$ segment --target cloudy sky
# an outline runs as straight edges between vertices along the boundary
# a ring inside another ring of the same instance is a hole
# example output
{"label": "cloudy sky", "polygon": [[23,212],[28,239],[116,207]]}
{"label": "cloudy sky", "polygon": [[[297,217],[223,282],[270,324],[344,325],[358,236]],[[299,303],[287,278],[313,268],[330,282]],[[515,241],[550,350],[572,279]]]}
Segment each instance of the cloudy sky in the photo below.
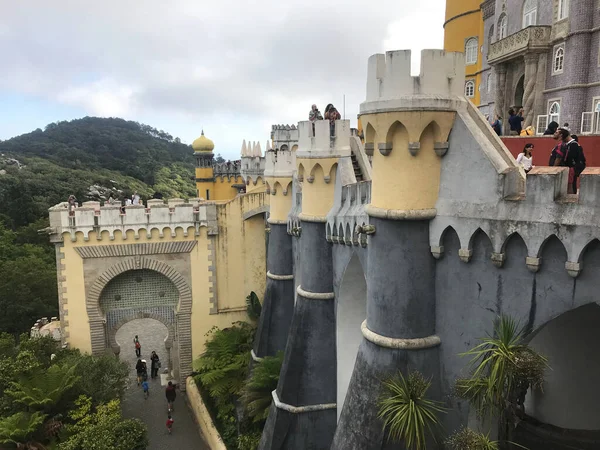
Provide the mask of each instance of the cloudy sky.
{"label": "cloudy sky", "polygon": [[191,143],[204,127],[206,135],[215,141],[215,152],[231,158],[239,154],[242,139],[259,140],[264,144],[274,123],[295,123],[306,118],[312,102],[318,104],[321,110],[331,101],[342,112],[344,94],[346,98],[346,116],[355,124],[359,104],[364,99],[367,61],[371,54],[398,49],[413,49],[413,72],[418,72],[418,52],[424,48],[442,48],[445,0],[302,0],[209,1],[205,0],[106,0],[98,2],[75,0],[0,0],[0,139],[7,139],[53,122],[87,116],[116,116],[149,124]]}

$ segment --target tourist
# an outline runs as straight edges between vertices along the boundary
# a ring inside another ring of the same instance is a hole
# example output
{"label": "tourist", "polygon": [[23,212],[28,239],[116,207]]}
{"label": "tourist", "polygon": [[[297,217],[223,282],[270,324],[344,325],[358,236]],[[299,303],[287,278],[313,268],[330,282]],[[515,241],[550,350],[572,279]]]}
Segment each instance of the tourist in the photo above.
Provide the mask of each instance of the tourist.
{"label": "tourist", "polygon": [[165,394],[168,404],[168,408],[169,412],[173,411],[173,405],[176,398],[176,388],[170,380],[165,390]]}
{"label": "tourist", "polygon": [[557,122],[553,121],[549,123],[547,128],[544,133],[544,135],[548,135],[553,136],[556,132],[559,126],[559,125]]}
{"label": "tourist", "polygon": [[313,104],[309,113],[309,122],[311,122],[312,126],[312,134],[314,137],[315,133],[315,122],[318,120],[323,120],[323,116],[322,115],[318,109],[316,104]]}
{"label": "tourist", "polygon": [[509,115],[510,136],[519,136],[522,130],[522,122],[524,121],[523,112],[523,108],[520,109],[517,114],[512,108],[508,111]]}
{"label": "tourist", "polygon": [[70,217],[75,215],[75,209],[77,206],[77,201],[75,196],[74,195],[70,195],[68,199],[68,207]]}
{"label": "tourist", "polygon": [[132,204],[132,198],[128,197],[126,197],[125,202],[125,206],[131,206]]}
{"label": "tourist", "polygon": [[558,128],[552,136],[554,140],[558,141],[556,146],[552,149],[549,161],[549,166],[560,166],[563,158],[564,158],[564,154],[563,145],[560,139]]}
{"label": "tourist", "polygon": [[115,202],[115,200],[112,194],[112,192],[109,196],[107,203],[110,205],[113,205]]}
{"label": "tourist", "polygon": [[564,151],[564,155],[561,159],[561,165],[569,168],[568,191],[569,194],[575,194],[577,189],[573,189],[574,184],[576,186],[575,168],[581,159],[580,154],[580,147],[576,140],[572,138],[568,129],[563,128],[559,128],[558,133],[562,142],[562,150]]}
{"label": "tourist", "polygon": [[141,345],[139,341],[138,335],[135,335],[134,339],[133,339],[136,355],[139,358],[141,355]]}
{"label": "tourist", "polygon": [[154,379],[157,375],[161,364],[158,356],[155,351],[152,351],[151,356],[151,378]]}
{"label": "tourist", "polygon": [[330,124],[330,135],[332,138],[335,137],[335,121],[341,119],[341,115],[333,105],[334,104],[328,104],[326,108],[325,117],[324,115],[325,120],[329,120]]}
{"label": "tourist", "polygon": [[140,197],[138,193],[136,191],[133,195],[132,200],[132,204],[135,205],[139,205],[140,203]]}
{"label": "tourist", "polygon": [[144,395],[144,399],[147,399],[149,395],[149,384],[147,380],[144,380],[142,383],[142,387]]}
{"label": "tourist", "polygon": [[136,365],[137,384],[138,386],[141,384],[143,376],[144,366],[141,360],[141,359],[138,358]]}
{"label": "tourist", "polygon": [[491,126],[498,136],[501,136],[502,134],[502,119],[500,116],[496,115],[495,114],[494,119],[495,119]]}
{"label": "tourist", "polygon": [[571,137],[576,141],[579,147],[578,152],[578,157],[575,162],[574,173],[574,179],[572,185],[572,189],[574,194],[576,194],[578,190],[577,185],[578,178],[580,177],[581,173],[585,170],[586,166],[586,160],[583,149],[579,142],[578,136],[572,135]]}
{"label": "tourist", "polygon": [[169,412],[168,417],[166,423],[167,430],[169,434],[171,434],[174,421],[172,418],[171,414]]}
{"label": "tourist", "polygon": [[525,145],[523,152],[522,151],[518,156],[516,160],[517,164],[519,164],[524,168],[525,173],[529,173],[532,168],[534,167],[532,163],[532,151],[534,147],[533,143],[529,143]]}

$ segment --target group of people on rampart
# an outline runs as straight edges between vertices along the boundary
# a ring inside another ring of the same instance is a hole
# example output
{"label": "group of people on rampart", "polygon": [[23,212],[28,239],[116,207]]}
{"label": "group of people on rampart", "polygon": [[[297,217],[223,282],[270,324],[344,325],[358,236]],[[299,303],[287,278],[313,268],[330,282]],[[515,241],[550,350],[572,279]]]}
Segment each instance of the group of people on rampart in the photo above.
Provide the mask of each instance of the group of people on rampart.
{"label": "group of people on rampart", "polygon": [[313,136],[315,133],[315,122],[322,120],[329,120],[330,124],[330,135],[332,138],[335,137],[335,121],[341,119],[341,115],[331,102],[330,104],[326,105],[324,117],[320,112],[316,104],[313,104],[309,113],[309,120],[312,124]]}

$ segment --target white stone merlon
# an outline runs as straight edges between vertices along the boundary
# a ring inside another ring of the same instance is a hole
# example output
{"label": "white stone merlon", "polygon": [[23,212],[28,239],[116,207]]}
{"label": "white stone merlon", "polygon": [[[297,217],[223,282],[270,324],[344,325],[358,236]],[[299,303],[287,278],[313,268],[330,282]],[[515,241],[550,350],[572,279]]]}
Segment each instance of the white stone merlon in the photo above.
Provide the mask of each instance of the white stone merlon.
{"label": "white stone merlon", "polygon": [[299,122],[298,127],[299,138],[296,158],[321,158],[350,157],[351,152],[350,145],[350,122],[347,120],[339,120],[335,121],[335,132],[334,137],[331,136],[330,129],[330,123],[326,120],[322,120],[314,123],[314,135],[313,132],[313,123],[307,121]]}
{"label": "white stone merlon", "polygon": [[265,165],[265,157],[259,156],[243,156],[241,163],[241,169],[240,173],[245,183],[248,184],[252,181],[255,185],[259,177],[264,177]]}
{"label": "white stone merlon", "polygon": [[98,239],[102,239],[104,231],[108,233],[108,238],[112,240],[115,236],[115,232],[120,231],[125,240],[128,231],[133,231],[135,240],[140,238],[140,230],[146,230],[146,235],[149,239],[153,229],[157,229],[161,238],[166,232],[174,236],[177,228],[183,228],[183,234],[187,236],[189,228],[194,228],[197,235],[201,226],[209,226],[207,217],[214,217],[207,210],[216,206],[209,202],[203,202],[199,199],[191,199],[187,202],[178,198],[165,201],[156,199],[147,201],[147,207],[143,205],[128,206],[112,205],[100,206],[99,202],[85,202],[70,215],[66,201],[49,209],[51,236],[53,243],[62,241],[64,233],[69,233],[73,241],[77,239],[76,233],[82,233],[84,239],[88,241],[90,232],[95,232]]}
{"label": "white stone merlon", "polygon": [[293,150],[298,144],[298,139],[299,134],[298,130],[295,125],[273,125],[271,133],[272,147],[274,149]]}
{"label": "white stone merlon", "polygon": [[422,50],[421,55],[421,68],[420,75],[415,77],[411,76],[411,50],[399,50],[370,56],[368,64],[367,86],[366,101],[360,105],[360,113],[364,114],[389,110],[416,110],[420,109],[437,110],[456,110],[455,102],[465,102],[464,96],[465,66],[463,53],[447,52],[440,50]]}
{"label": "white stone merlon", "polygon": [[285,151],[281,150],[278,151],[272,150],[267,151],[265,155],[265,164],[264,175],[267,177],[287,177],[291,178],[296,168],[296,157],[295,152],[290,150]]}

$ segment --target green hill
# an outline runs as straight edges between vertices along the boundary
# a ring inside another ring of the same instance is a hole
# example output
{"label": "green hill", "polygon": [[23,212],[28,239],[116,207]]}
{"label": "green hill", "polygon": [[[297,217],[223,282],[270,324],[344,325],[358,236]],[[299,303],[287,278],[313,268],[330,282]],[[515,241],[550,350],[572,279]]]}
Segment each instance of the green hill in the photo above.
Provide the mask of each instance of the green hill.
{"label": "green hill", "polygon": [[144,199],[159,193],[166,197],[194,197],[196,193],[194,179],[194,161],[192,149],[167,133],[149,126],[121,119],[85,117],[77,120],[49,124],[44,130],[38,129],[30,133],[0,142],[0,249],[0,331],[17,334],[28,330],[38,317],[58,315],[58,306],[54,249],[47,236],[38,234],[37,230],[47,227],[48,208],[67,199],[73,193],[79,201],[107,199],[111,193],[119,198],[130,196],[136,190]]}
{"label": "green hill", "polygon": [[49,124],[44,131],[40,129],[5,141],[0,142],[0,202],[4,207],[0,213],[3,220],[13,228],[24,225],[46,216],[48,207],[67,199],[72,193],[81,201],[106,199],[111,192],[117,196],[130,195],[136,190],[143,197],[151,197],[156,191],[167,197],[195,197],[193,152],[190,146],[182,144],[168,133],[139,123],[116,118],[86,118]]}

